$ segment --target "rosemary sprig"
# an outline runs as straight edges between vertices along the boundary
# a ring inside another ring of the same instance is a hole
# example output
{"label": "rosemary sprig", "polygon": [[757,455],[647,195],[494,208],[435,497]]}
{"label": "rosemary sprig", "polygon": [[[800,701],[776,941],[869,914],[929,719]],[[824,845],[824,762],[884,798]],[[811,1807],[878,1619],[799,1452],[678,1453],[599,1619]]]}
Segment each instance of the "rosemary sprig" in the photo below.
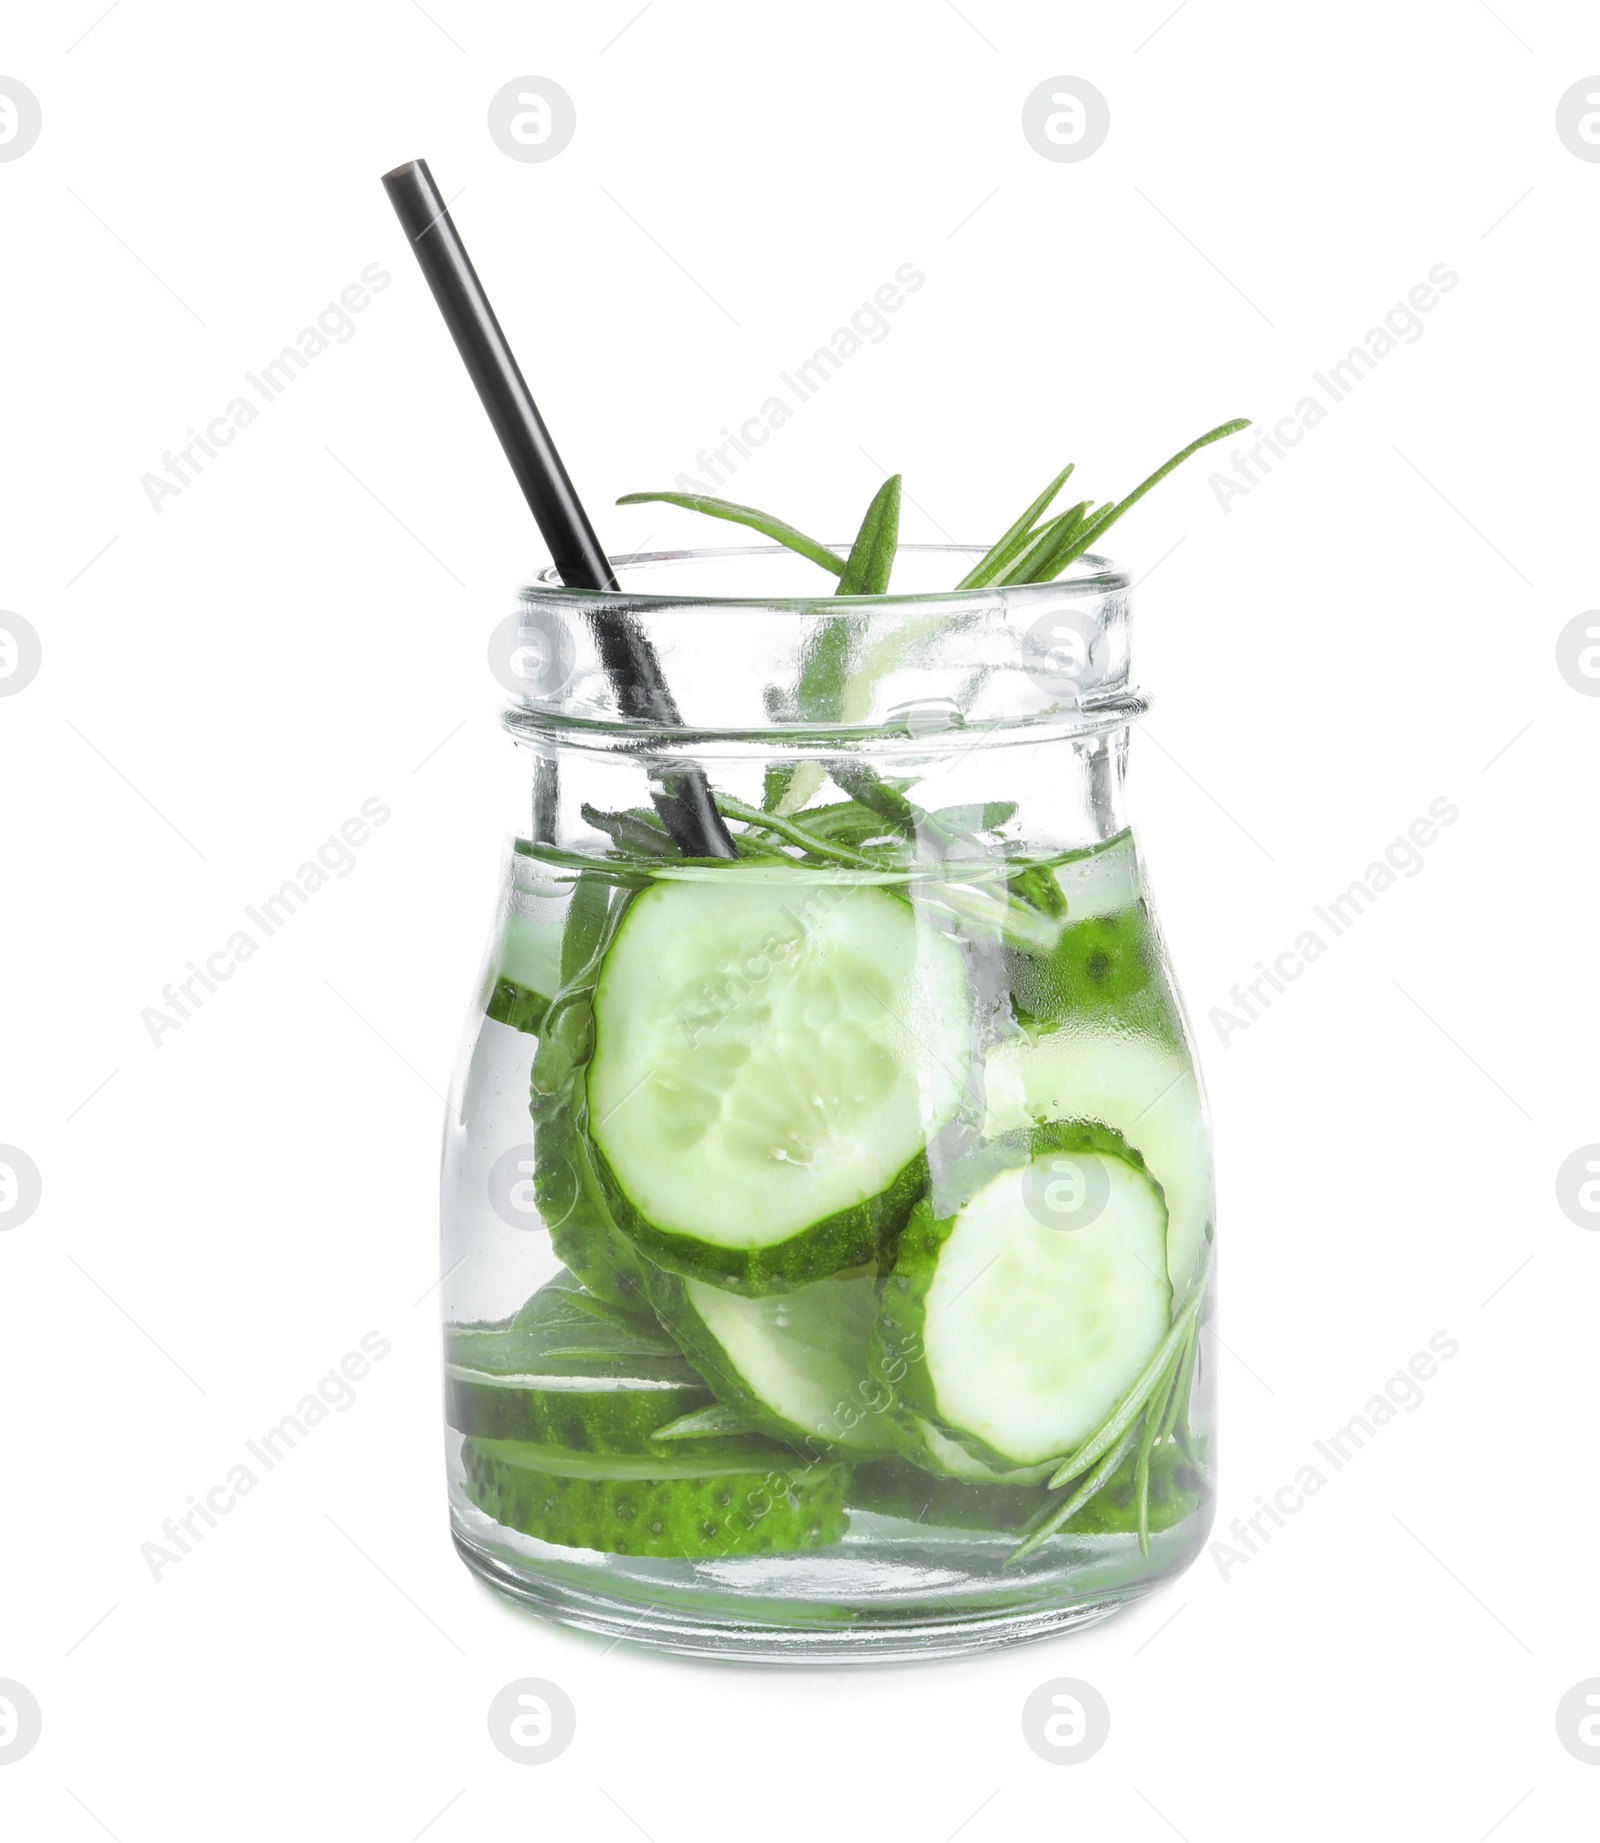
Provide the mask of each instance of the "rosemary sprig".
{"label": "rosemary sprig", "polygon": [[896,473],[887,479],[872,500],[855,539],[835,591],[836,595],[880,595],[887,592],[898,543],[902,477]]}
{"label": "rosemary sprig", "polygon": [[956,586],[957,591],[982,587],[996,580],[1029,540],[1039,519],[1054,501],[1064,483],[1074,470],[1075,464],[1069,463],[1030,505],[988,552]]}
{"label": "rosemary sprig", "polygon": [[[1066,569],[1163,479],[1202,448],[1250,427],[1250,420],[1239,417],[1204,433],[1171,457],[1120,500],[1097,507],[1089,499],[1040,524],[1074,467],[1066,466],[955,586],[959,590],[1050,581]],[[809,558],[840,578],[838,595],[886,593],[898,540],[900,475],[888,479],[875,497],[847,561],[784,521],[751,507],[700,494],[661,491],[631,493],[618,500],[619,505],[661,501],[748,526]]]}
{"label": "rosemary sprig", "polygon": [[1096,1467],[1071,1496],[1007,1556],[1003,1566],[1011,1566],[1031,1553],[1098,1494],[1126,1457],[1135,1440],[1139,1428],[1131,1425],[1114,1446],[1107,1450]]}
{"label": "rosemary sprig", "polygon": [[731,796],[715,794],[716,804],[723,817],[736,820],[749,827],[770,833],[818,858],[857,869],[879,870],[885,867],[882,861],[862,851],[821,838],[790,818],[765,810],[751,807]]}
{"label": "rosemary sprig", "polygon": [[747,526],[793,550],[835,575],[843,573],[845,563],[834,552],[786,522],[753,508],[711,496],[670,491],[645,491],[623,495],[615,502],[620,505],[661,502]]}
{"label": "rosemary sprig", "polygon": [[1051,580],[1060,571],[1056,560],[1074,543],[1090,520],[1090,512],[1094,502],[1085,499],[1028,535],[1024,544],[996,579],[996,586]]}
{"label": "rosemary sprig", "polygon": [[1083,527],[1074,541],[1056,563],[1057,574],[1092,546],[1102,534],[1157,484],[1190,457],[1204,447],[1250,427],[1250,419],[1241,418],[1232,420],[1200,436],[1177,453],[1137,486],[1123,499],[1095,514]]}
{"label": "rosemary sprig", "polygon": [[1090,1467],[1135,1418],[1170,1367],[1191,1321],[1201,1306],[1210,1263],[1208,1258],[1180,1310],[1174,1317],[1161,1344],[1105,1422],[1076,1452],[1065,1460],[1048,1481],[1050,1489],[1057,1489]]}

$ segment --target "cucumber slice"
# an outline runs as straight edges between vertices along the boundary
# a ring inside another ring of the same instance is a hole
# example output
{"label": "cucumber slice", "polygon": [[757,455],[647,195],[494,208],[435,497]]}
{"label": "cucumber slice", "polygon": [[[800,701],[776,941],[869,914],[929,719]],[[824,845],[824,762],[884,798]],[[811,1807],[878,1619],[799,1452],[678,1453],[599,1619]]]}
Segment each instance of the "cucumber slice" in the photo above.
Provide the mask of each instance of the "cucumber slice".
{"label": "cucumber slice", "polygon": [[[848,1498],[850,1509],[912,1520],[925,1526],[1019,1534],[1052,1500],[1039,1488],[974,1483],[935,1476],[903,1460],[881,1460],[855,1468]],[[1151,1455],[1147,1530],[1154,1534],[1176,1526],[1194,1513],[1201,1496],[1201,1482],[1176,1448],[1168,1444]],[[1061,1528],[1062,1535],[1131,1534],[1138,1530],[1136,1461],[1131,1454],[1106,1485]]]}
{"label": "cucumber slice", "polygon": [[812,1451],[879,1454],[895,1450],[894,1435],[886,1414],[892,1398],[885,1384],[868,1373],[872,1333],[877,1310],[877,1277],[871,1270],[832,1276],[791,1292],[750,1298],[698,1281],[661,1272],[650,1281],[651,1297],[660,1316],[721,1400],[755,1426]]}
{"label": "cucumber slice", "polygon": [[535,1124],[534,1197],[549,1231],[555,1253],[594,1295],[635,1314],[647,1311],[644,1266],[629,1239],[618,1229],[603,1183],[594,1166],[592,1150],[564,1111]]}
{"label": "cucumber slice", "polygon": [[540,1023],[540,1043],[530,1071],[530,1110],[534,1124],[535,1198],[558,1257],[599,1297],[648,1316],[643,1268],[631,1244],[618,1229],[585,1132],[586,1111],[584,1074],[593,1043],[593,988],[607,943],[629,896],[595,876],[579,876],[574,887],[560,944],[561,985]]}
{"label": "cucumber slice", "polygon": [[925,1416],[912,1414],[907,1417],[907,1425],[913,1437],[908,1443],[914,1462],[921,1467],[942,1476],[984,1485],[1023,1486],[1042,1484],[1057,1467],[1055,1459],[1029,1466],[1000,1465],[979,1457],[945,1433],[937,1424]]}
{"label": "cucumber slice", "polygon": [[1020,1019],[1041,1024],[1079,1017],[1114,1018],[1125,1027],[1134,1022],[1149,1028],[1161,1021],[1165,1008],[1160,987],[1160,962],[1143,903],[1116,913],[1068,922],[1050,951],[1033,953],[1010,950],[1007,957],[1013,1008]]}
{"label": "cucumber slice", "polygon": [[[1061,1127],[1030,1135],[1027,1159],[985,1180],[964,1207],[940,1220],[926,1202],[914,1210],[885,1290],[879,1324],[884,1366],[906,1365],[900,1395],[918,1461],[940,1470],[939,1457],[914,1422],[931,1421],[946,1438],[994,1468],[1032,1467],[1070,1452],[1098,1428],[1163,1340],[1171,1318],[1171,1292],[1166,1273],[1166,1213],[1160,1191],[1135,1160],[1107,1150],[1112,1136]],[[1052,1191],[1069,1176],[1083,1182],[1097,1209],[1083,1227],[1058,1226],[1051,1212]]]}
{"label": "cucumber slice", "polygon": [[525,1462],[528,1449],[467,1439],[463,1447],[467,1494],[488,1516],[513,1529],[556,1545],[618,1554],[681,1559],[705,1559],[816,1548],[838,1540],[847,1522],[844,1503],[850,1468],[841,1465],[783,1466],[644,1478],[564,1476]]}
{"label": "cucumber slice", "polygon": [[[499,1324],[450,1326],[446,1339],[446,1419],[452,1427],[481,1439],[518,1441],[554,1448],[567,1455],[646,1454],[657,1431],[713,1402],[712,1393],[660,1329],[594,1310],[599,1302],[562,1280],[541,1289],[513,1319]],[[708,1446],[715,1450],[719,1441],[680,1443],[677,1452]]]}
{"label": "cucumber slice", "polygon": [[958,1111],[968,1078],[971,1008],[961,952],[896,896],[853,882],[796,882],[749,872],[708,885],[660,882],[630,903],[604,960],[594,997],[595,1044],[587,1078],[588,1121],[620,1224],[649,1258],[665,1267],[751,1295],[784,1290],[875,1260],[884,1237],[897,1231],[926,1178],[925,1143]]}
{"label": "cucumber slice", "polygon": [[1038,1122],[1095,1120],[1113,1129],[1140,1154],[1162,1191],[1168,1213],[1168,1274],[1175,1294],[1185,1292],[1197,1269],[1213,1213],[1211,1151],[1198,1079],[1188,1055],[1160,1041],[1071,1026],[1059,1030],[1010,1039],[991,1051],[985,1067],[986,1132],[1000,1133]]}

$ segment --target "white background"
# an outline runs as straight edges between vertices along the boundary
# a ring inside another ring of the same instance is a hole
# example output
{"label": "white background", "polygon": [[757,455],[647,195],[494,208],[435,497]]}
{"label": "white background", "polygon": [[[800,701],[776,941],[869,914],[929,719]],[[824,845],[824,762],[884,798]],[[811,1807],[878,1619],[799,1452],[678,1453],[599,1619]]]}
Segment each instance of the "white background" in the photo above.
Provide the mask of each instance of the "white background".
{"label": "white background", "polygon": [[[0,707],[0,860],[5,870],[0,1136],[38,1161],[44,1204],[0,1241],[0,1669],[43,1705],[41,1744],[0,1773],[0,1825],[17,1838],[629,1836],[1010,1836],[1587,1836],[1599,1781],[1557,1744],[1555,1703],[1600,1666],[1592,1577],[1591,1284],[1600,1245],[1556,1207],[1557,1165],[1600,1133],[1594,1086],[1594,776],[1600,708],[1557,675],[1555,635],[1594,602],[1596,210],[1600,176],[1556,137],[1556,99],[1600,66],[1592,10],[1548,0],[1375,0],[1293,7],[1257,0],[1091,6],[911,0],[502,6],[483,0],[229,7],[89,0],[12,10],[0,65],[42,101],[39,144],[0,172],[5,238],[1,600],[43,635],[40,677]],[[1133,806],[1213,1097],[1223,1233],[1221,1536],[1441,1329],[1462,1347],[1407,1412],[1226,1581],[1215,1560],[1088,1635],[923,1669],[755,1674],[613,1649],[521,1616],[469,1577],[446,1537],[433,1283],[439,1109],[494,892],[503,819],[486,633],[543,554],[376,181],[410,156],[428,156],[610,547],[705,538],[684,514],[608,508],[619,491],[666,484],[907,260],[928,284],[738,477],[738,493],[826,534],[852,529],[883,467],[907,470],[907,537],[990,537],[1066,458],[1101,498],[1225,416],[1276,420],[1438,262],[1461,284],[1265,481],[1223,513],[1200,462],[1128,518],[1113,549],[1138,571],[1136,658],[1154,710],[1135,751]],[[139,1014],[371,795],[394,809],[357,862],[157,1051]],[[393,1343],[358,1395],[158,1584],[139,1550],[371,1329]],[[1224,1048],[1205,1017],[1441,795],[1462,817],[1289,994]],[[374,261],[393,284],[191,487],[153,512],[139,479]],[[517,1767],[489,1747],[489,1697],[528,1674],[557,1680],[578,1707],[578,1739],[556,1763]],[[1055,1676],[1087,1678],[1111,1705],[1110,1743],[1076,1768],[1036,1759],[1018,1727],[1024,1697]],[[1110,99],[1111,136],[1082,164],[1047,163],[1020,133],[1022,98],[1057,74],[1085,76]],[[521,74],[554,77],[577,102],[577,136],[556,160],[517,164],[486,133],[489,96]]]}

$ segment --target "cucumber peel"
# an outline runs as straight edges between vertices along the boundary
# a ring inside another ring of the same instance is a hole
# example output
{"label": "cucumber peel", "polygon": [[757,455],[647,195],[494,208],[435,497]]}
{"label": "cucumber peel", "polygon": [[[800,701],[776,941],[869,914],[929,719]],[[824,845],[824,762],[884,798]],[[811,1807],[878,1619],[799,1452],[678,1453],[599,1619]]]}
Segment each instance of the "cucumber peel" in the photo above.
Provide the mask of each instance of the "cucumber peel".
{"label": "cucumber peel", "polygon": [[699,1474],[646,1477],[565,1476],[526,1462],[515,1449],[468,1439],[463,1448],[466,1493],[485,1514],[507,1527],[556,1545],[609,1553],[676,1559],[704,1559],[815,1548],[837,1541],[844,1531],[848,1467],[779,1465]]}
{"label": "cucumber peel", "polygon": [[644,1270],[633,1247],[617,1227],[587,1138],[584,1072],[593,1044],[593,992],[603,955],[631,898],[631,893],[595,876],[578,876],[560,949],[561,986],[545,1010],[530,1076],[530,1102],[535,1146],[534,1195],[557,1256],[598,1297],[635,1312],[649,1313],[644,1294]]}

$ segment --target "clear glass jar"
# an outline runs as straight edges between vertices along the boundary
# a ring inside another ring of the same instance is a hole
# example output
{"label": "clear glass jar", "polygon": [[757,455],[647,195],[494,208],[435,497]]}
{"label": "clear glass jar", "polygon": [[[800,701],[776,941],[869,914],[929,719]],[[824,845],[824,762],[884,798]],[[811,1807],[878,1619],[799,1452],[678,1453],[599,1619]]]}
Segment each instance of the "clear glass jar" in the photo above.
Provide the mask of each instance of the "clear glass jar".
{"label": "clear glass jar", "polygon": [[[535,585],[497,631],[490,662],[515,694],[504,718],[516,765],[517,830],[451,1097],[442,1166],[448,1488],[456,1546],[484,1579],[559,1621],[689,1654],[820,1662],[947,1655],[1046,1634],[1102,1617],[1189,1565],[1211,1524],[1211,1370],[1197,1334],[1210,1295],[1211,1157],[1198,1076],[1122,800],[1129,727],[1144,708],[1129,686],[1127,579],[1093,556],[1059,583],[947,593],[978,553],[907,546],[890,596],[829,598],[806,560],[766,547],[650,556],[619,565],[620,595]],[[654,653],[680,720],[642,721],[616,674],[621,622]]]}

